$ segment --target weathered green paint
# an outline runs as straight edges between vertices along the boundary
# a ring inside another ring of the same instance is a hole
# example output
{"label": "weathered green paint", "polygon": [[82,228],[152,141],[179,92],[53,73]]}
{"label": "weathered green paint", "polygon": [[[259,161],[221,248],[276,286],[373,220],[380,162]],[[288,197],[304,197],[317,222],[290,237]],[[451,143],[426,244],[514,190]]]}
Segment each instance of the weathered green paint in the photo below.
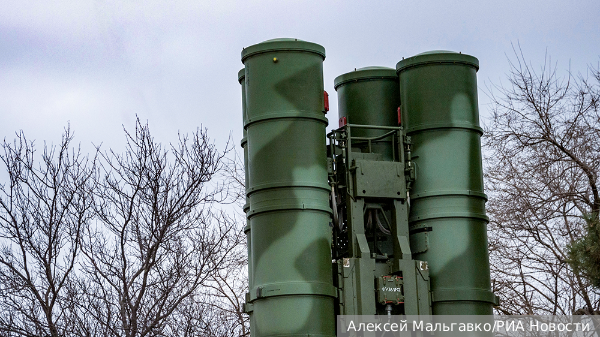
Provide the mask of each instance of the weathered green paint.
{"label": "weathered green paint", "polygon": [[324,117],[322,64],[325,56],[325,49],[318,44],[292,39],[278,39],[266,41],[246,48],[242,52],[242,61],[245,65],[246,119],[244,124],[247,136],[248,163],[247,190],[250,206],[248,217],[251,228],[251,243],[252,277],[248,300],[252,309],[251,323],[254,336],[335,336],[334,299],[336,292],[332,282],[331,263],[331,210],[329,206],[325,145],[325,128],[328,120]]}
{"label": "weathered green paint", "polygon": [[411,206],[409,218],[413,258],[428,261],[431,283],[433,314],[442,315],[465,315],[492,314],[492,307],[495,297],[490,290],[490,275],[487,242],[485,207],[486,196],[483,192],[483,184],[480,139],[482,131],[479,125],[476,73],[478,69],[478,60],[472,56],[444,51],[437,51],[417,55],[399,62],[396,67],[399,76],[402,118],[402,125],[414,144],[413,155],[417,176],[411,191]]}

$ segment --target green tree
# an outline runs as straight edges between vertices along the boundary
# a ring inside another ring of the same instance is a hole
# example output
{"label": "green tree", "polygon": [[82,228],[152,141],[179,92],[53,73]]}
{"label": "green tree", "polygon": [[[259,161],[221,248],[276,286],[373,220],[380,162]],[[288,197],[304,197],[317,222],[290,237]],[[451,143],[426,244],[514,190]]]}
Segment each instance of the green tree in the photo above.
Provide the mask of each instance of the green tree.
{"label": "green tree", "polygon": [[587,226],[586,231],[582,238],[572,243],[569,247],[569,263],[576,273],[580,273],[590,280],[592,284],[595,288],[600,289],[600,222],[598,222],[598,215],[584,216]]}

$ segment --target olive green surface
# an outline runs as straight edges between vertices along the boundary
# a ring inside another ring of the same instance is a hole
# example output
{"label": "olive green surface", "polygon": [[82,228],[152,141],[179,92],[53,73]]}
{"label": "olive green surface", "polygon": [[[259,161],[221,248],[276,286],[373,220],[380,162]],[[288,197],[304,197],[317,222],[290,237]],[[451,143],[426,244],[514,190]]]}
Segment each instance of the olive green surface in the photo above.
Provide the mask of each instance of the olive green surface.
{"label": "olive green surface", "polygon": [[[409,244],[406,163],[404,150],[406,145],[402,130],[398,125],[398,108],[400,104],[398,78],[395,69],[383,67],[369,67],[358,69],[338,76],[333,83],[338,95],[339,116],[346,119],[346,126],[330,132],[330,160],[333,164],[330,180],[339,198],[338,207],[346,229],[335,229],[336,244],[333,255],[338,259],[336,282],[341,289],[338,301],[338,312],[343,315],[367,315],[371,314],[418,315],[431,314],[430,305],[428,270],[418,261],[412,260]],[[380,213],[389,227],[388,233],[369,225],[369,216]],[[386,279],[402,280],[394,290],[387,290],[381,283],[374,288],[374,281]]]}
{"label": "olive green surface", "polygon": [[[245,122],[246,118],[246,98],[245,87],[245,70],[243,67],[238,73],[238,81],[241,85],[242,91],[242,121]],[[244,128],[241,144],[244,154],[245,178],[244,182],[245,186],[248,186],[248,158],[246,130]],[[251,280],[251,270],[252,268],[250,262],[251,245],[250,238],[250,228],[249,224],[243,229],[247,237],[248,254],[249,260],[248,270],[249,276],[249,280]],[[249,203],[249,199],[246,193],[246,201],[243,209],[246,214],[250,207]]]}
{"label": "olive green surface", "polygon": [[[399,90],[398,79],[394,69],[383,67],[366,67],[335,77],[334,84],[338,98],[338,111],[340,119],[345,117],[348,124],[383,126],[398,126],[397,111],[400,102],[398,94]],[[381,130],[360,128],[353,131],[353,136],[371,137],[381,134]],[[391,160],[391,147],[387,144],[376,144],[374,152],[383,154],[386,160]]]}
{"label": "olive green surface", "polygon": [[[248,268],[248,286],[250,290],[252,287],[251,281],[252,279],[252,266],[251,251],[252,253],[251,244],[251,230],[250,223],[247,219],[247,223],[244,228],[244,232],[246,236],[247,244]],[[238,73],[238,81],[241,85],[242,91],[242,120],[244,124],[247,117],[246,106],[245,77],[245,68],[242,68]],[[243,137],[241,143],[242,149],[243,147],[245,174],[244,186],[248,186],[248,160],[247,137],[246,131],[244,127],[243,132]],[[246,201],[243,207],[243,211],[247,214],[250,208],[249,199],[246,192]],[[250,321],[254,320],[252,312],[247,312],[250,317]],[[254,336],[252,323],[251,325],[251,336]],[[249,298],[249,293],[245,295]]]}
{"label": "olive green surface", "polygon": [[495,297],[490,289],[490,277],[486,227],[485,204],[486,198],[484,193],[480,141],[482,131],[479,125],[476,73],[478,69],[478,60],[472,56],[444,51],[435,51],[417,55],[400,61],[396,67],[399,76],[402,124],[413,143],[413,158],[416,168],[416,178],[411,191],[411,206],[409,218],[413,258],[428,261],[430,274],[433,308],[433,315],[468,315],[491,314]]}
{"label": "olive green surface", "polygon": [[[242,68],[238,73],[238,81],[241,85],[242,91],[242,120],[244,124],[247,118],[246,105],[245,77],[245,68]],[[247,133],[245,128],[243,128],[243,137],[241,143],[241,147],[243,148],[244,154],[245,179],[245,185],[247,188],[248,180],[248,164],[247,141]],[[246,194],[246,202],[243,208],[244,212],[248,213],[247,212],[249,208],[249,200]]]}
{"label": "olive green surface", "polygon": [[329,204],[325,143],[325,131],[327,120],[324,115],[323,82],[322,66],[325,55],[325,48],[313,43],[292,39],[275,39],[245,48],[242,52],[242,60],[245,66],[246,118],[244,123],[247,139],[247,190],[250,208],[248,214],[251,230],[251,261],[252,269],[247,309],[251,314],[251,325],[253,336],[335,336],[334,300],[337,292],[333,286],[331,267],[331,211]]}

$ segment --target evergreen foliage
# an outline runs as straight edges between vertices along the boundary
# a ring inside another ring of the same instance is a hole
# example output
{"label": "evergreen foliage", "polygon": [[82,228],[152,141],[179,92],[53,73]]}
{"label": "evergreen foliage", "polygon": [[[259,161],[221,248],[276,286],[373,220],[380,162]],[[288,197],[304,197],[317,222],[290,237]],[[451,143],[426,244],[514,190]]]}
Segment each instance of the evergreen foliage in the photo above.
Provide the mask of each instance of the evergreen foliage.
{"label": "evergreen foliage", "polygon": [[582,274],[591,282],[593,286],[600,289],[600,222],[597,215],[591,215],[583,217],[587,224],[586,232],[580,239],[573,242],[568,248],[569,264],[573,269]]}

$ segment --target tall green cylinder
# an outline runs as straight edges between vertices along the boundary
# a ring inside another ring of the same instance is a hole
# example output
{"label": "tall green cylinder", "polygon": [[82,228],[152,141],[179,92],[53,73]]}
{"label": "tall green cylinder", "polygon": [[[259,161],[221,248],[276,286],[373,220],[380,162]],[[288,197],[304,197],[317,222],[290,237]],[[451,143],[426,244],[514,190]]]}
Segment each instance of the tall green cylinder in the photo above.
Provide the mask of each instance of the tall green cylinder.
{"label": "tall green cylinder", "polygon": [[331,268],[331,214],[326,164],[325,131],[327,120],[324,115],[323,78],[322,64],[325,57],[325,49],[320,45],[294,39],[277,39],[267,41],[245,48],[242,52],[242,61],[245,66],[246,106],[247,118],[245,122],[248,154],[248,193],[250,208],[248,214],[251,230],[252,251],[251,256],[253,268],[249,302],[252,308],[252,329],[255,336],[335,336],[334,298],[337,292],[333,286]]}
{"label": "tall green cylinder", "polygon": [[483,190],[482,162],[480,140],[482,133],[479,123],[476,74],[479,64],[476,58],[468,55],[443,51],[435,51],[417,55],[400,61],[396,67],[399,76],[402,120],[407,135],[413,137],[413,155],[417,176],[411,191],[411,207],[409,216],[411,248],[415,259],[428,261],[431,283],[433,315],[470,315],[491,314],[495,297],[490,288],[490,273],[487,243],[485,205],[486,197]]}
{"label": "tall green cylinder", "polygon": [[[395,69],[384,67],[366,67],[335,77],[334,86],[338,96],[338,111],[340,119],[346,118],[348,124],[388,126],[398,126],[397,109],[400,103],[398,78]],[[392,157],[392,148],[390,142],[374,144],[374,152],[384,154],[388,160]],[[358,128],[353,132],[353,136],[368,137],[373,137],[381,134],[381,130]]]}

